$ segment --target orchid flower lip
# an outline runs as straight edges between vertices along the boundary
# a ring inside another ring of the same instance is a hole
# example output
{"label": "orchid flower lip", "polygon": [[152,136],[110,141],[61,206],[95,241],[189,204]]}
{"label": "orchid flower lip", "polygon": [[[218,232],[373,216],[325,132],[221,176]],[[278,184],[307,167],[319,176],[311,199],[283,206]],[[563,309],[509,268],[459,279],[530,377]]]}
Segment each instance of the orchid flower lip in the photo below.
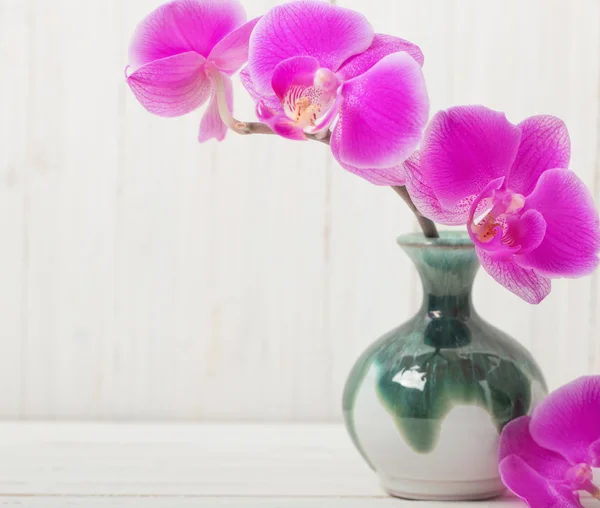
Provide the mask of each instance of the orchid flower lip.
{"label": "orchid flower lip", "polygon": [[[520,212],[525,205],[525,197],[510,190],[499,189],[492,191],[491,202],[481,214],[480,216],[473,219],[471,226],[481,242],[485,243],[491,241],[498,233],[504,235],[501,225],[497,221],[500,217],[514,215]],[[507,232],[502,239],[503,243],[510,246],[513,243]]]}
{"label": "orchid flower lip", "polygon": [[[514,191],[506,185],[506,179],[502,177],[490,182],[472,204],[467,225],[471,238],[478,248],[483,249],[493,258],[499,260],[506,259],[522,250],[523,235],[530,223],[538,225],[539,219],[536,211],[530,211],[524,214],[520,213],[525,209],[526,200],[524,196]],[[529,248],[532,244],[525,244]]]}
{"label": "orchid flower lip", "polygon": [[589,485],[593,479],[593,473],[591,467],[587,464],[582,463],[571,467],[567,472],[565,480],[576,490],[585,490],[585,487],[589,487]]}
{"label": "orchid flower lip", "polygon": [[600,499],[600,489],[593,482],[594,477],[592,469],[588,464],[581,463],[583,464],[578,464],[570,468],[567,472],[565,480],[573,490],[586,491],[596,499]]}
{"label": "orchid flower lip", "polygon": [[[504,187],[505,178],[501,177],[490,182],[476,199],[471,206],[468,219],[468,230],[474,242],[485,244],[495,241],[494,240],[502,230],[501,226],[495,221],[496,217],[491,214],[495,209],[493,198],[497,192]],[[478,212],[478,205],[485,203],[486,207]]]}
{"label": "orchid flower lip", "polygon": [[283,112],[296,128],[300,129],[307,133],[315,134],[329,128],[334,121],[341,108],[340,95],[342,83],[333,71],[327,68],[319,66],[318,61],[311,57],[298,57],[288,59],[276,67],[272,81],[273,88],[281,104]]}

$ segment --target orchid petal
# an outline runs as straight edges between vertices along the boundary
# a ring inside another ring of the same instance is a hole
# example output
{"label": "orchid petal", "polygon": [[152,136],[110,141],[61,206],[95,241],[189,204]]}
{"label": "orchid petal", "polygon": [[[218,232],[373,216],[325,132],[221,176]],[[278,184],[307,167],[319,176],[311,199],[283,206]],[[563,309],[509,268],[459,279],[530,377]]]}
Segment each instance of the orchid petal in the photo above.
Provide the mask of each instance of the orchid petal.
{"label": "orchid petal", "polygon": [[204,69],[206,61],[204,57],[194,52],[188,52],[148,63],[131,74],[127,79],[129,86],[140,103],[150,112],[160,116],[171,117],[184,115],[196,109],[207,101],[213,88],[213,84],[210,78],[206,76]]}
{"label": "orchid petal", "polygon": [[528,210],[519,217],[508,216],[507,221],[507,237],[509,237],[512,243],[520,248],[517,254],[520,255],[528,253],[540,246],[546,234],[547,224],[542,214],[535,210]]}
{"label": "orchid petal", "polygon": [[343,123],[343,118],[340,118],[333,132],[331,139],[331,150],[335,158],[342,167],[348,171],[357,175],[375,185],[388,186],[401,186],[406,184],[406,175],[403,166],[399,165],[388,168],[358,168],[342,161],[340,157],[340,140],[343,135],[344,130]]}
{"label": "orchid petal", "polygon": [[230,33],[217,43],[210,53],[208,60],[215,64],[220,71],[231,75],[238,71],[248,60],[249,44],[250,36],[256,25],[261,18],[259,17],[244,24]]}
{"label": "orchid petal", "polygon": [[562,455],[574,464],[583,463],[596,467],[600,465],[599,458],[597,454],[597,442],[600,438],[600,376],[588,376],[579,379],[553,392],[534,411],[530,425],[530,431],[534,439],[539,445]]}
{"label": "orchid petal", "polygon": [[491,180],[508,175],[518,149],[521,135],[519,128],[508,121],[503,113],[497,112],[481,106],[459,106],[436,114],[427,128],[421,150],[421,172],[426,180],[430,182],[433,192],[444,208],[451,209],[464,200],[479,194]]}
{"label": "orchid petal", "polygon": [[495,280],[528,303],[533,304],[538,304],[551,292],[551,281],[539,275],[533,270],[525,269],[521,267],[514,262],[514,257],[507,260],[499,260],[495,259],[482,249],[476,249],[482,266]]}
{"label": "orchid petal", "polygon": [[420,153],[417,151],[403,164],[406,177],[406,186],[412,200],[420,212],[426,217],[437,223],[454,226],[457,225],[465,225],[468,221],[469,211],[474,200],[475,196],[470,199],[464,200],[451,210],[443,208],[434,193],[427,178],[422,174],[420,160]]}
{"label": "orchid petal", "polygon": [[588,454],[591,460],[590,465],[595,468],[600,468],[600,439],[590,445],[588,449]]}
{"label": "orchid petal", "polygon": [[352,57],[344,63],[337,73],[345,82],[366,72],[387,55],[399,52],[406,52],[421,66],[423,66],[424,60],[423,54],[419,47],[407,41],[397,37],[381,34],[376,34],[372,44],[366,51]]}
{"label": "orchid petal", "polygon": [[[224,123],[221,117],[219,110],[216,87],[215,88],[209,105],[201,121],[198,140],[202,143],[213,138],[222,142],[226,135],[228,128]],[[225,96],[229,110],[233,112],[233,89],[231,79],[226,75],[221,74],[221,78],[225,91]]]}
{"label": "orchid petal", "polygon": [[581,508],[582,506],[579,500],[579,496],[565,485],[557,482],[550,482],[541,475],[517,455],[509,455],[500,462],[499,469],[503,483],[515,494],[527,502],[531,508]]}
{"label": "orchid petal", "polygon": [[338,158],[342,163],[358,168],[388,168],[400,165],[408,158],[418,145],[427,121],[429,104],[423,75],[420,66],[406,53],[395,53],[384,58],[366,73],[345,83],[342,87],[342,93],[344,100],[341,111],[342,123],[338,123],[335,129],[339,143]]}
{"label": "orchid petal", "polygon": [[300,0],[272,8],[259,22],[252,35],[250,44],[249,67],[252,79],[259,93],[269,95],[271,91],[271,78],[276,66],[281,62],[295,56],[311,56],[317,58],[321,66],[336,72],[341,64],[352,56],[367,50],[373,41],[374,33],[373,28],[362,14],[318,0]]}
{"label": "orchid petal", "polygon": [[598,252],[600,248],[600,220],[592,197],[585,185],[571,170],[553,169],[542,173],[532,194],[526,198],[525,209],[534,209],[542,214],[547,224],[545,237],[540,245],[530,253],[518,256],[517,263],[526,268],[530,268],[547,277],[578,277],[592,273],[598,265]]}
{"label": "orchid petal", "polygon": [[314,83],[314,78],[316,73],[320,67],[319,63],[315,58],[306,56],[290,58],[280,63],[274,70],[272,80],[272,89],[282,103],[291,87],[301,87],[305,88],[312,87]]}
{"label": "orchid petal", "polygon": [[560,119],[550,116],[535,116],[525,120],[519,124],[522,134],[521,143],[510,173],[508,184],[511,190],[526,196],[533,191],[539,178],[544,171],[557,168],[568,168],[570,157],[570,138],[565,125]]}
{"label": "orchid petal", "polygon": [[175,0],[159,7],[145,18],[138,26],[133,36],[129,50],[129,60],[132,67],[136,69],[153,61],[192,51],[207,57],[215,45],[228,34],[241,25],[246,21],[246,13],[238,0]]}
{"label": "orchid petal", "polygon": [[279,110],[283,111],[280,101],[275,94],[267,95],[262,95],[258,93],[251,78],[248,68],[247,66],[240,72],[239,76],[242,84],[253,100],[257,104],[262,102],[264,106],[271,110]]}
{"label": "orchid petal", "polygon": [[319,63],[315,58],[303,56],[290,58],[279,64],[273,74],[272,87],[283,107],[284,112],[301,128],[306,131],[317,132],[328,128],[338,115],[343,102],[339,90],[339,80],[330,70],[320,68]]}
{"label": "orchid petal", "polygon": [[572,465],[562,455],[542,447],[533,440],[529,429],[531,418],[530,416],[523,416],[512,421],[503,428],[499,443],[499,457],[500,461],[509,456],[514,455],[519,457],[542,476],[549,480],[560,481],[564,481]]}

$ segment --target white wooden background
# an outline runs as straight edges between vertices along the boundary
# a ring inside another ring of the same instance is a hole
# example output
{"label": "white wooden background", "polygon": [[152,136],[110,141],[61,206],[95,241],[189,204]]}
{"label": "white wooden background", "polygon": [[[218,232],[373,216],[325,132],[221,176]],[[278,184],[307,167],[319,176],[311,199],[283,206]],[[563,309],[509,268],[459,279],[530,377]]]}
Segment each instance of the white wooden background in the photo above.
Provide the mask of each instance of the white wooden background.
{"label": "white wooden background", "polygon": [[[22,419],[340,420],[340,393],[351,363],[372,340],[408,318],[416,307],[417,277],[395,242],[395,236],[416,226],[400,201],[391,190],[372,186],[338,168],[325,147],[264,137],[231,137],[223,144],[196,144],[199,113],[173,121],[152,117],[136,103],[123,81],[129,37],[139,19],[158,4],[158,0],[0,0],[0,417]],[[573,169],[600,195],[600,0],[339,0],[338,4],[363,11],[379,31],[398,35],[420,44],[426,56],[426,70],[433,111],[459,103],[481,103],[506,111],[513,122],[536,113],[551,113],[565,118],[573,138]],[[599,278],[555,283],[553,294],[540,307],[529,307],[481,273],[476,286],[476,298],[481,314],[519,339],[534,352],[553,387],[587,372],[600,372]],[[251,17],[266,11],[276,0],[243,0]],[[237,112],[241,118],[252,118],[251,102],[239,93]]]}

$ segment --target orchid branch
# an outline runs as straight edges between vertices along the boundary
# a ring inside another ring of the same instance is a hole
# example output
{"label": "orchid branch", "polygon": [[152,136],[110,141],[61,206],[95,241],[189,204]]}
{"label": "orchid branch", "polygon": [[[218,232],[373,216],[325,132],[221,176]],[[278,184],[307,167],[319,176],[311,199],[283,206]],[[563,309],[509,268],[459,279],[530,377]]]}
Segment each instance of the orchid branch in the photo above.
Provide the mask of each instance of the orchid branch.
{"label": "orchid branch", "polygon": [[392,186],[392,188],[405,202],[414,214],[426,238],[439,238],[439,234],[436,226],[434,222],[424,216],[417,208],[410,196],[406,187],[404,186]]}
{"label": "orchid branch", "polygon": [[[439,238],[439,234],[436,227],[435,223],[421,214],[412,200],[405,186],[393,186],[392,188],[405,202],[416,217],[425,237],[428,238]],[[231,128],[237,133],[242,135],[261,134],[274,134],[273,130],[264,123],[256,122],[245,122],[233,119],[236,121]],[[330,146],[331,135],[331,131],[327,131],[325,137],[312,134],[305,134],[308,139],[320,142]]]}
{"label": "orchid branch", "polygon": [[[237,120],[234,118],[235,123],[231,129],[238,134],[242,135],[261,134],[265,134],[272,135],[276,133],[266,124],[259,122],[246,122]],[[325,133],[313,134],[306,134],[307,139],[320,142],[330,146],[331,131],[326,131]]]}
{"label": "orchid branch", "polygon": [[[227,103],[224,84],[220,72],[216,69],[210,69],[209,72],[215,83],[216,95],[219,112],[222,120],[228,128],[241,135],[261,134],[274,135],[274,131],[266,124],[259,122],[246,122],[236,119],[232,114]],[[439,236],[436,226],[432,221],[421,214],[412,200],[405,186],[393,186],[392,189],[404,200],[416,217],[425,237],[430,238],[438,238]],[[331,130],[328,130],[323,133],[313,134],[306,134],[307,139],[317,141],[329,145],[331,140]]]}

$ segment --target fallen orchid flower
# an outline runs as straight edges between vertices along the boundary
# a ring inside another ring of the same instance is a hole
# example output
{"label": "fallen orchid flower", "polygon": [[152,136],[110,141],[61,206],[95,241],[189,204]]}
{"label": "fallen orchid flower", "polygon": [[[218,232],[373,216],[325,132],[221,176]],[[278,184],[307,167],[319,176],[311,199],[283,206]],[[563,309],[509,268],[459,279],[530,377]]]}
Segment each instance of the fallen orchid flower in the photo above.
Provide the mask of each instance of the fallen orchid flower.
{"label": "fallen orchid flower", "polygon": [[365,17],[359,13],[318,0],[301,0],[275,7],[260,20],[251,37],[247,71],[242,71],[242,81],[257,103],[257,116],[279,135],[296,140],[306,139],[306,134],[326,135],[335,123],[331,137],[332,152],[343,167],[378,185],[404,185],[404,175],[400,166],[419,144],[427,121],[429,105],[422,69],[423,55],[418,47],[402,39],[384,35],[376,35]]}
{"label": "fallen orchid flower", "polygon": [[483,266],[493,278],[529,303],[539,303],[550,293],[551,279],[563,277],[575,278],[592,273],[597,268],[600,245],[600,221],[591,194],[582,181],[569,169],[570,143],[567,131],[562,121],[551,116],[534,116],[517,125],[510,123],[503,114],[481,106],[464,106],[438,112],[427,127],[421,149],[405,163],[408,190],[416,205],[425,216],[439,223],[453,225],[466,224]]}
{"label": "fallen orchid flower", "polygon": [[600,467],[600,376],[592,376],[579,379],[559,389],[546,398],[530,417],[525,416],[511,422],[504,429],[500,439],[499,453],[501,477],[507,488],[527,502],[533,508],[582,507],[577,491],[585,491],[600,499],[600,490],[593,482],[592,467]]}
{"label": "fallen orchid flower", "polygon": [[130,65],[127,71],[127,82],[139,102],[150,112],[162,116],[171,117],[184,115],[200,107],[210,99],[210,103],[202,119],[198,141],[203,142],[213,138],[223,141],[228,127],[234,129],[236,122],[231,113],[233,106],[233,94],[230,76],[239,70],[247,61],[249,38],[258,19],[246,23],[246,13],[238,0],[175,0],[156,9],[140,23],[131,41],[129,53]]}

